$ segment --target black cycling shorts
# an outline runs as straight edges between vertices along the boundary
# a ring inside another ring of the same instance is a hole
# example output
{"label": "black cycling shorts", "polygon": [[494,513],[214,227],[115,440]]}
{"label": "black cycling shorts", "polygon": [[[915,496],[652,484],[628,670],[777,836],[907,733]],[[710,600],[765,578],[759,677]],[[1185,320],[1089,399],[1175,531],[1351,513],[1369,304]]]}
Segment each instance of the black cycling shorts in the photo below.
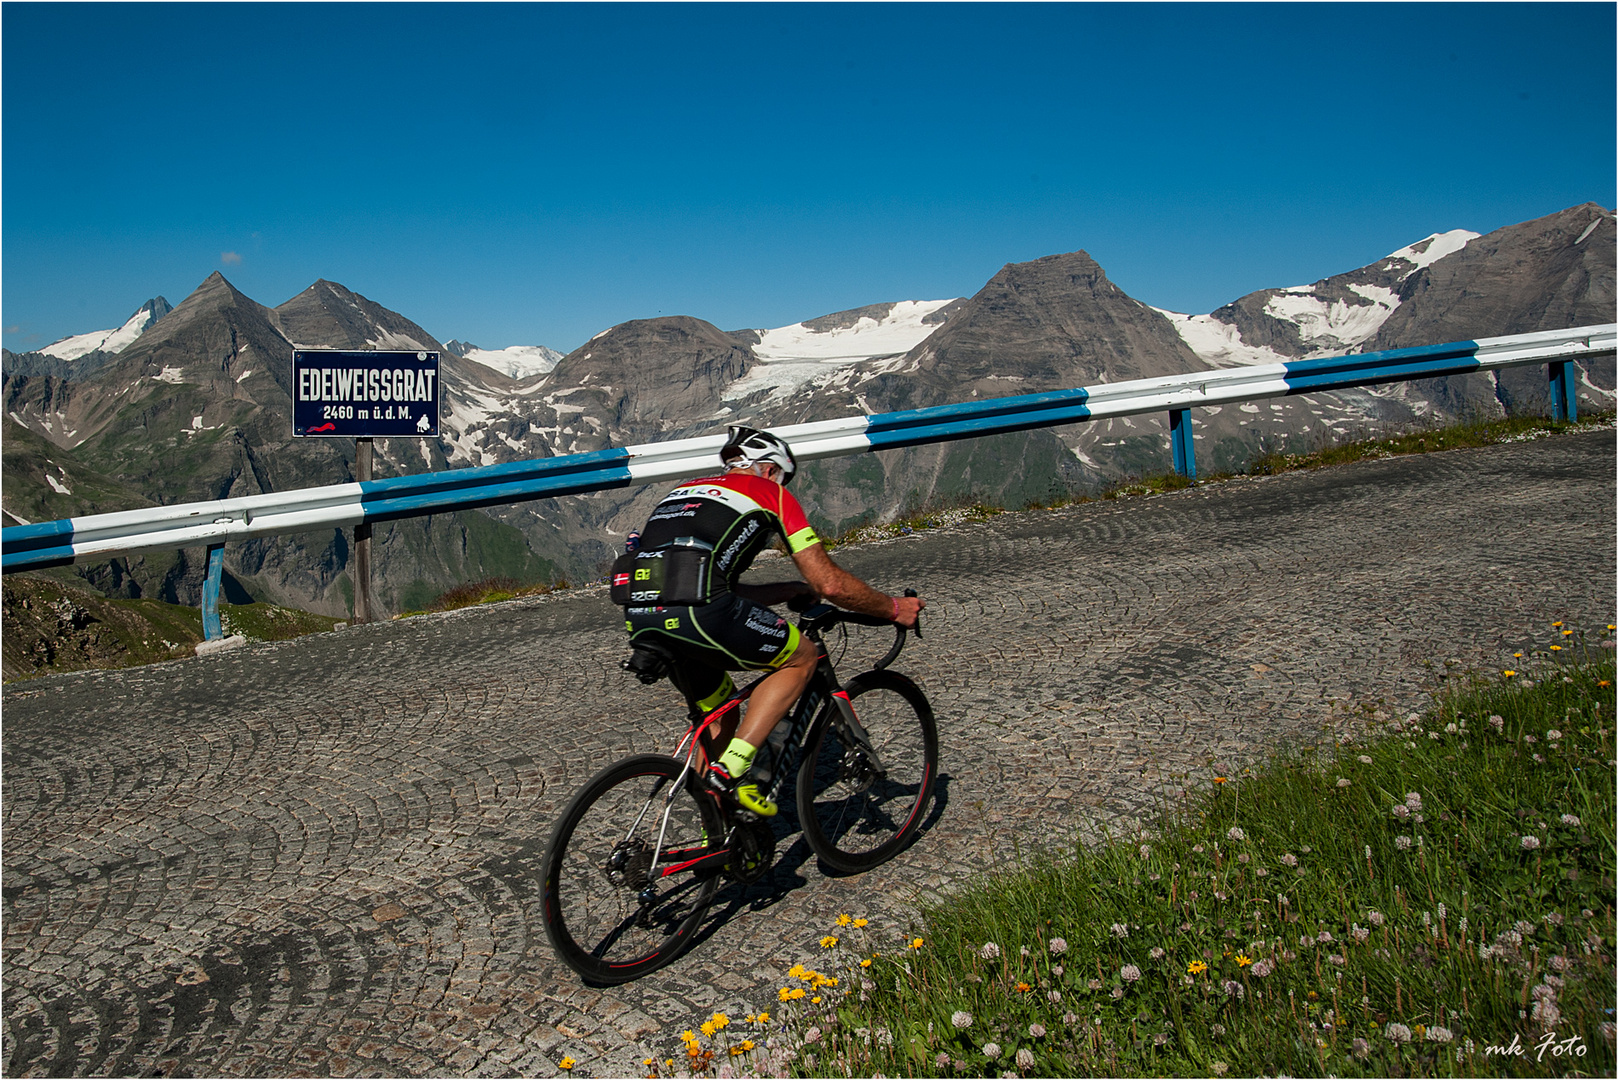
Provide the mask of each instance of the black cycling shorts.
{"label": "black cycling shorts", "polygon": [[794,656],[801,640],[797,627],[768,607],[726,591],[708,604],[697,606],[626,607],[626,625],[632,641],[645,635],[672,649],[680,659],[688,691],[693,700],[702,704],[723,681],[723,672],[734,670],[769,671],[779,669]]}

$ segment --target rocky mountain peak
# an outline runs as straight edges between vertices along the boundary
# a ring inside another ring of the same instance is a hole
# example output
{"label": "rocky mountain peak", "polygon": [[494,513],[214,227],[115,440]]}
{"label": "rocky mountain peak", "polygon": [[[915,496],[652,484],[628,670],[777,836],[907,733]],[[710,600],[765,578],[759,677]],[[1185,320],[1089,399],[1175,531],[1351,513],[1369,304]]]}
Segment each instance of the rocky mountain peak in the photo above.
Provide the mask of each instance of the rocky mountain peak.
{"label": "rocky mountain peak", "polygon": [[274,317],[284,336],[294,344],[312,347],[347,349],[428,350],[443,351],[443,346],[414,322],[335,282],[320,279],[274,310]]}

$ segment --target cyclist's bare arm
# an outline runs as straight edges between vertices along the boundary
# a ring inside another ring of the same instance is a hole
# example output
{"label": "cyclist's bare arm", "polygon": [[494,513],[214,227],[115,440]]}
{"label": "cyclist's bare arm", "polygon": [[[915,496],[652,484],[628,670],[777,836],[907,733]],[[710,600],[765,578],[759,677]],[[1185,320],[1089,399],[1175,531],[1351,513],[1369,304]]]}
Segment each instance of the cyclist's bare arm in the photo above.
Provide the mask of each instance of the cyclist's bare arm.
{"label": "cyclist's bare arm", "polygon": [[920,611],[927,605],[920,597],[891,597],[873,588],[835,563],[821,544],[815,543],[793,555],[794,562],[808,583],[819,596],[841,608],[883,618],[891,618],[903,627],[915,626]]}

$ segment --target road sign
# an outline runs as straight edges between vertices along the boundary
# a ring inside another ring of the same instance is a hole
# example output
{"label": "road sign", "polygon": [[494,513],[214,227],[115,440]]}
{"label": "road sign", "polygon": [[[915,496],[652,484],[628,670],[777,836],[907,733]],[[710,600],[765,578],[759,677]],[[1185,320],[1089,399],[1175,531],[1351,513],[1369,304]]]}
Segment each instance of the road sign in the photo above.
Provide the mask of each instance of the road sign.
{"label": "road sign", "polygon": [[298,437],[384,437],[433,436],[439,435],[440,355],[437,351],[346,351],[310,349],[293,351],[293,436]]}

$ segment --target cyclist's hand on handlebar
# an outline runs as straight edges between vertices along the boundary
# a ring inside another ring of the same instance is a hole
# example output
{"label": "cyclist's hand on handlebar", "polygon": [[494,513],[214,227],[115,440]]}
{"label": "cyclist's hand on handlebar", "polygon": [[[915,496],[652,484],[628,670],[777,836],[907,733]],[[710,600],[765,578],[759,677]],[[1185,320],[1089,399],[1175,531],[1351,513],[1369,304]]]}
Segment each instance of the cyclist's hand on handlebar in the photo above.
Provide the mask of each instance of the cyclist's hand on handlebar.
{"label": "cyclist's hand on handlebar", "polygon": [[786,600],[786,605],[791,611],[801,614],[818,602],[819,598],[817,593],[806,584],[802,584],[801,590]]}
{"label": "cyclist's hand on handlebar", "polygon": [[895,606],[894,622],[903,627],[910,628],[917,626],[920,613],[926,606],[925,601],[918,596],[912,595],[893,598]]}

